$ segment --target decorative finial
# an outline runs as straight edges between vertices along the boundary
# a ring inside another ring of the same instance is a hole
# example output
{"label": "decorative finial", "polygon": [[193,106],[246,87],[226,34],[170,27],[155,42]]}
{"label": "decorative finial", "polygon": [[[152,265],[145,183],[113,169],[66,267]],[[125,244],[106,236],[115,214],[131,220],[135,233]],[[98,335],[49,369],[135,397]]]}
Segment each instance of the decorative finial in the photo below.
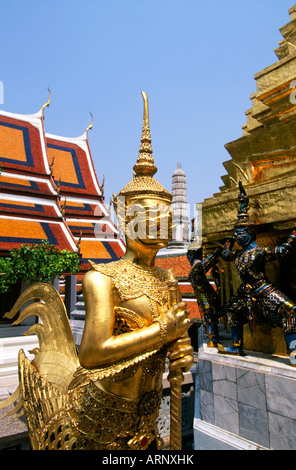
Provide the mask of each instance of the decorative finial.
{"label": "decorative finial", "polygon": [[93,116],[91,112],[90,111],[91,119],[92,117],[91,124],[87,127],[86,131],[86,135],[91,128],[92,130],[93,122]]}
{"label": "decorative finial", "polygon": [[65,199],[62,205],[61,204],[61,208],[62,216],[65,217],[65,214],[67,202],[67,198],[65,196]]}
{"label": "decorative finial", "polygon": [[51,162],[49,166],[50,172],[51,177],[53,173],[54,159],[55,161],[55,154],[53,154],[53,157]]}
{"label": "decorative finial", "polygon": [[113,200],[110,196],[109,205],[107,211],[109,215],[110,217],[111,215],[111,210],[113,202]]}
{"label": "decorative finial", "polygon": [[239,193],[238,200],[240,204],[239,208],[238,217],[247,217],[247,215],[249,208],[249,199],[246,192],[244,187],[243,186],[241,178],[239,181],[239,188],[240,192]]}
{"label": "decorative finial", "polygon": [[77,251],[80,255],[81,242],[82,236],[82,231],[80,231],[80,232],[79,238],[76,244]]}
{"label": "decorative finial", "polygon": [[150,132],[149,117],[148,101],[148,97],[146,93],[142,91],[142,95],[144,103],[143,124],[141,140],[141,145],[139,150],[139,154],[137,162],[133,168],[136,175],[148,175],[153,176],[157,172],[157,168],[154,164],[154,159],[152,153],[151,136]]}
{"label": "decorative finial", "polygon": [[44,119],[44,111],[45,107],[49,107],[50,102],[51,98],[51,92],[49,88],[48,87],[49,94],[49,98],[47,102],[43,105],[41,111],[42,115],[42,119]]}
{"label": "decorative finial", "polygon": [[104,196],[104,189],[105,179],[105,175],[103,175],[103,178],[101,186],[100,184],[101,194],[103,198]]}
{"label": "decorative finial", "polygon": [[249,219],[249,215],[248,212],[250,207],[249,204],[249,198],[244,187],[242,183],[242,180],[240,178],[239,183],[239,193],[238,197],[239,207],[238,211],[237,220],[235,224],[235,227],[243,227],[254,226],[255,224],[254,222]]}
{"label": "decorative finial", "polygon": [[60,196],[61,186],[61,176],[59,176],[59,179],[57,185],[56,185],[58,197]]}

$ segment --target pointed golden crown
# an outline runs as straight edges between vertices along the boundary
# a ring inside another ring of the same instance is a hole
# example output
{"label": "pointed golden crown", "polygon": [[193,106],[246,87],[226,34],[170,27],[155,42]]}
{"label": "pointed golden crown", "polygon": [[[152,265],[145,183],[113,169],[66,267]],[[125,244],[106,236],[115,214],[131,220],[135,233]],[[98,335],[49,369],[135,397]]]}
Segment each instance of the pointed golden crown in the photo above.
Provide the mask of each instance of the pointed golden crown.
{"label": "pointed golden crown", "polygon": [[148,98],[146,93],[142,91],[142,95],[144,102],[143,129],[142,128],[141,144],[137,161],[133,168],[134,172],[133,178],[120,192],[117,196],[123,196],[127,199],[149,197],[153,196],[164,200],[171,203],[172,196],[153,176],[157,171],[154,161],[151,142],[151,138],[149,121]]}

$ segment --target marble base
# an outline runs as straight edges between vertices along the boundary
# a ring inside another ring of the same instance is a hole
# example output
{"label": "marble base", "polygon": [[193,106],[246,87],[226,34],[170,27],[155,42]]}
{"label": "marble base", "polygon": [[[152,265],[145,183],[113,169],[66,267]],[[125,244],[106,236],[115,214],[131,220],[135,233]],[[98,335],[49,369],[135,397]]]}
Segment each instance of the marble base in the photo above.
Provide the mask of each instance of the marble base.
{"label": "marble base", "polygon": [[85,322],[81,320],[76,320],[70,319],[70,324],[72,331],[76,347],[79,349],[83,335],[84,327]]}
{"label": "marble base", "polygon": [[200,345],[196,375],[194,433],[196,450],[242,449],[296,450],[296,409],[295,404],[296,382],[296,370],[289,365],[288,357],[275,356],[247,351],[245,356],[231,356],[219,354],[215,348],[208,348],[204,340],[202,326],[200,332]]}

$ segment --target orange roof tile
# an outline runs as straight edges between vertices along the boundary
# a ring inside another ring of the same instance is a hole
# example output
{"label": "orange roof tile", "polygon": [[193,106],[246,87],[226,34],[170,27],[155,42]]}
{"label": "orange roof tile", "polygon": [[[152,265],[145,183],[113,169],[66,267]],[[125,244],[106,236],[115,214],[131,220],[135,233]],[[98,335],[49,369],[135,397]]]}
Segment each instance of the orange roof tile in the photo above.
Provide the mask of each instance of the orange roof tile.
{"label": "orange roof tile", "polygon": [[157,256],[155,263],[158,267],[165,269],[172,269],[173,272],[176,278],[188,278],[189,273],[191,268],[191,266],[186,255],[180,255],[176,254],[175,256]]}

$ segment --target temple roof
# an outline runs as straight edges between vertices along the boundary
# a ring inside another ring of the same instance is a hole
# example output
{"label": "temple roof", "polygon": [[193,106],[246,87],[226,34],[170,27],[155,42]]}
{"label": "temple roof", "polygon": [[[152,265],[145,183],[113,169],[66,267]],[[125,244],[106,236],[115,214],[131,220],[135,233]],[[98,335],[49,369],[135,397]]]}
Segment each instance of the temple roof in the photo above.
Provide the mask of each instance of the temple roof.
{"label": "temple roof", "polygon": [[46,139],[47,153],[49,164],[52,165],[52,175],[56,185],[60,184],[61,195],[69,194],[92,197],[97,199],[101,199],[102,194],[96,174],[91,155],[87,137],[87,133],[77,138],[68,138],[56,136],[50,134],[46,134]]}
{"label": "temple roof", "polygon": [[65,224],[61,221],[54,222],[46,220],[42,221],[34,218],[28,218],[18,217],[18,215],[10,216],[0,215],[0,247],[1,251],[10,250],[14,248],[18,248],[21,244],[39,243],[43,240],[48,240],[48,242],[55,245],[59,249],[68,249],[72,251],[76,251],[76,246],[72,236]]}
{"label": "temple roof", "polygon": [[100,186],[93,163],[86,132],[81,137],[69,138],[44,133],[43,107],[39,112],[29,115],[16,114],[0,110],[0,187],[1,191],[0,202],[0,253],[4,254],[10,249],[25,243],[36,243],[47,240],[59,248],[77,251],[77,243],[80,247],[81,263],[82,270],[88,269],[88,259],[98,262],[106,262],[116,260],[124,253],[124,242],[118,238],[118,231],[109,214],[104,202],[103,193],[103,184]]}
{"label": "temple roof", "polygon": [[41,114],[37,113],[33,115],[20,115],[10,113],[0,110],[0,160],[2,168],[17,173],[48,178],[49,172],[48,160],[47,160],[42,118]]}
{"label": "temple roof", "polygon": [[61,212],[56,188],[51,176],[47,158],[43,127],[42,112],[31,115],[21,115],[0,111],[0,163],[1,167],[0,182],[0,252],[4,252],[25,243],[36,243],[47,240],[61,249],[77,250],[74,238],[63,218]]}
{"label": "temple roof", "polygon": [[79,137],[69,138],[46,134],[46,142],[48,159],[54,181],[59,190],[60,200],[64,217],[71,232],[76,241],[80,243],[81,263],[81,269],[88,269],[88,259],[92,259],[93,262],[100,263],[116,260],[124,254],[124,242],[120,239],[117,228],[111,218],[104,202],[104,176],[100,185],[95,169],[88,141],[87,132]]}

